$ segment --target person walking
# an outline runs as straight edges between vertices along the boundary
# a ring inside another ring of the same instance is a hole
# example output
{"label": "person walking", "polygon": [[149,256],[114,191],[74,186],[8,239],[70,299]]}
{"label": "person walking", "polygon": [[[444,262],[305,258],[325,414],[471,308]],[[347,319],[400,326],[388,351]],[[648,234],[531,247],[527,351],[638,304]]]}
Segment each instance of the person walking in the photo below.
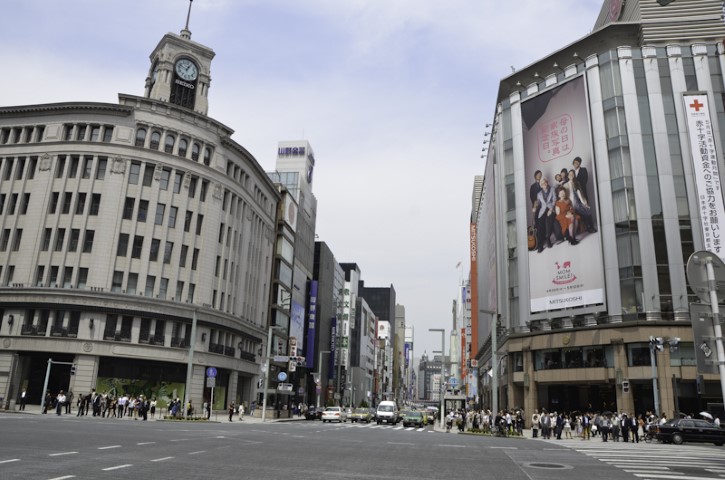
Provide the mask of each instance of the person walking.
{"label": "person walking", "polygon": [[239,421],[243,421],[245,407],[244,409],[244,403],[242,402],[240,402],[240,404],[238,408],[238,417]]}

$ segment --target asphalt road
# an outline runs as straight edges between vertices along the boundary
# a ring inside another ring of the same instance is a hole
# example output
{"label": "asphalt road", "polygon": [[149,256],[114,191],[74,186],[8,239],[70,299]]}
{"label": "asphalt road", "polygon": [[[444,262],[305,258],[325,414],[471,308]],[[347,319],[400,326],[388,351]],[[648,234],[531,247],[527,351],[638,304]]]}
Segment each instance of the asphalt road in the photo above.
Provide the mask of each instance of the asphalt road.
{"label": "asphalt road", "polygon": [[[621,478],[683,479],[723,478],[725,467],[722,448],[696,445],[618,444],[612,442],[569,440],[559,442],[517,438],[495,438],[432,431],[432,427],[421,429],[376,425],[326,424],[316,421],[261,423],[257,422],[209,423],[119,420],[87,417],[44,415],[0,414],[0,479],[175,479],[296,479],[366,479],[424,480],[433,479],[560,480],[564,477],[591,480]],[[664,459],[678,457],[679,466],[665,467],[658,455]]]}

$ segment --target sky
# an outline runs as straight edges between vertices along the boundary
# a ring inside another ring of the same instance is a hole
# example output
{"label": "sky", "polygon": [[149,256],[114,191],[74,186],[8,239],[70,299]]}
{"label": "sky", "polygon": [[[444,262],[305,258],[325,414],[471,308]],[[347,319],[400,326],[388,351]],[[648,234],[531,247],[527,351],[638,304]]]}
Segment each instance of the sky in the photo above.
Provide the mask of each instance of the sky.
{"label": "sky", "polygon": [[[338,262],[357,262],[367,287],[395,287],[397,303],[406,306],[406,323],[414,328],[414,356],[440,349],[440,334],[428,332],[428,328],[452,328],[452,305],[462,280],[469,276],[469,227],[474,176],[483,174],[482,145],[495,112],[498,83],[505,77],[590,33],[604,0],[258,0],[194,0],[189,24],[192,40],[214,49],[208,115],[236,131],[231,138],[246,148],[266,171],[274,170],[278,141],[308,139],[314,151],[316,162],[313,191],[318,201],[316,234],[329,245]],[[0,88],[0,107],[71,101],[118,102],[118,93],[142,96],[153,50],[166,32],[179,33],[186,21],[189,0],[4,0],[0,24],[0,57],[4,70]]]}

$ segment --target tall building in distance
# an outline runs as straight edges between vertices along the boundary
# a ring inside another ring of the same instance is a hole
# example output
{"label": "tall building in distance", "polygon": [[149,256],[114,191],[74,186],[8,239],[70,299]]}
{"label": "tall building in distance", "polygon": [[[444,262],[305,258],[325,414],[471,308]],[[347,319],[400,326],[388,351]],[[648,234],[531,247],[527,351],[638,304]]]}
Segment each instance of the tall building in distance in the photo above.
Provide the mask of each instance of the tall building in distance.
{"label": "tall building in distance", "polygon": [[701,319],[685,268],[693,252],[705,250],[723,258],[718,226],[725,218],[721,185],[725,131],[723,100],[725,53],[721,1],[712,0],[677,0],[664,7],[655,0],[605,0],[591,34],[536,61],[500,81],[483,181],[475,183],[471,226],[471,267],[478,280],[473,286],[472,315],[480,315],[472,355],[478,365],[477,380],[481,405],[564,411],[600,410],[666,413],[670,418],[682,412],[699,412],[723,401],[716,368],[697,347],[715,335],[693,332],[691,320],[712,330],[712,321]]}

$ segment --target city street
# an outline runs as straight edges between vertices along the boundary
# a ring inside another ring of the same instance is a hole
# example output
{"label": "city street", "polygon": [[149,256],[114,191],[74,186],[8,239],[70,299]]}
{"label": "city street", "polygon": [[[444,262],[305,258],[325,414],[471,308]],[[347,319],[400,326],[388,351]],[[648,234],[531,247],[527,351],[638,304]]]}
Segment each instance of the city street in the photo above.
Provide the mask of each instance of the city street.
{"label": "city street", "polygon": [[318,421],[262,422],[257,419],[229,422],[220,415],[219,422],[179,422],[122,420],[86,417],[27,414],[0,414],[3,441],[0,447],[0,476],[3,480],[18,479],[180,478],[319,479],[479,479],[483,476],[504,479],[552,480],[565,476],[572,478],[603,479],[634,475],[639,478],[718,478],[725,470],[722,449],[707,445],[683,445],[604,443],[598,440],[583,442],[579,440],[548,441],[525,438],[495,438],[434,431],[432,426],[423,429],[371,424],[324,424]]}

